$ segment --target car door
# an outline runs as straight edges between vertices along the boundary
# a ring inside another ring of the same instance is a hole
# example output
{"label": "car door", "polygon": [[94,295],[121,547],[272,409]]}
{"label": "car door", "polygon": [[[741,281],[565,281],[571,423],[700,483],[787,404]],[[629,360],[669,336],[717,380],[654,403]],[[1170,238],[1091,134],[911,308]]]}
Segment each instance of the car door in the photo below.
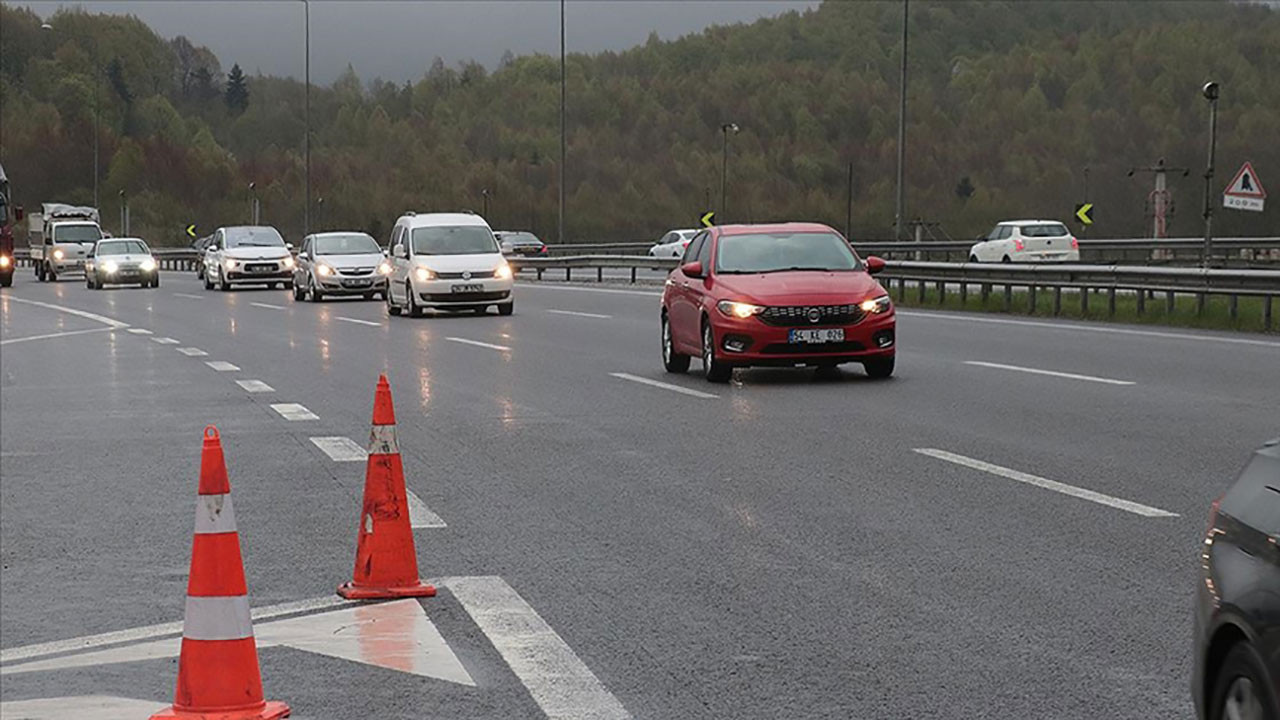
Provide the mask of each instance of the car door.
{"label": "car door", "polygon": [[[390,262],[392,266],[391,283],[389,290],[394,298],[397,290],[402,295],[410,270],[410,262],[407,256],[407,247],[405,227],[398,224],[393,230],[389,248]],[[398,302],[407,300],[407,296],[395,300]]]}
{"label": "car door", "polygon": [[311,279],[310,273],[312,272],[314,260],[312,256],[312,252],[314,240],[313,236],[307,236],[304,240],[295,261],[295,266],[293,276],[294,283],[300,287],[308,287],[308,283]]}
{"label": "car door", "polygon": [[700,342],[700,331],[697,307],[694,303],[694,297],[701,297],[700,293],[695,296],[692,286],[702,281],[701,277],[691,277],[685,274],[682,266],[696,258],[707,237],[707,233],[703,232],[696,235],[690,243],[680,264],[672,274],[673,287],[669,313],[673,341],[684,348],[697,347]]}
{"label": "car door", "polygon": [[206,248],[204,259],[206,277],[213,277],[209,274],[212,269],[221,269],[221,259],[219,255],[219,250],[223,243],[224,231],[218,230]]}

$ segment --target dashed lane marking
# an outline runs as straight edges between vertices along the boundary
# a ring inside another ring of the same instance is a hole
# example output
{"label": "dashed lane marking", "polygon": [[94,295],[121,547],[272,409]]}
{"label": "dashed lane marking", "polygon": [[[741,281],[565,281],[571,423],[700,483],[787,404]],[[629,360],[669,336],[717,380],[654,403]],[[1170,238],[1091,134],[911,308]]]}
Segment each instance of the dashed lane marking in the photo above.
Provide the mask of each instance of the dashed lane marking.
{"label": "dashed lane marking", "polygon": [[1007,370],[1025,373],[1115,385],[1124,386],[1136,385],[1134,381],[1127,381],[1087,375],[996,363],[977,361],[965,361],[965,365]]}
{"label": "dashed lane marking", "polygon": [[219,372],[233,372],[241,370],[238,366],[226,361],[207,361],[206,365],[212,369]]}
{"label": "dashed lane marking", "polygon": [[248,392],[253,393],[274,392],[274,388],[260,380],[253,379],[249,380],[236,380],[235,383]]}
{"label": "dashed lane marking", "polygon": [[406,489],[411,528],[417,529],[444,528],[448,526],[442,518],[428,508],[418,495],[411,490]]}
{"label": "dashed lane marking", "polygon": [[1155,518],[1178,517],[1178,514],[1082,488],[996,465],[972,458],[942,450],[930,448],[915,448],[914,452],[924,455],[1027,484],[1111,507],[1142,516]]}
{"label": "dashed lane marking", "polygon": [[177,348],[178,352],[190,357],[196,357],[207,356],[207,352],[194,347]]}
{"label": "dashed lane marking", "polygon": [[276,403],[269,406],[285,419],[291,421],[297,421],[316,420],[320,418],[301,404],[293,403]]}
{"label": "dashed lane marking", "polygon": [[367,451],[362,447],[349,438],[340,436],[321,436],[309,438],[311,442],[327,455],[334,462],[364,462],[367,457]]}
{"label": "dashed lane marking", "polygon": [[172,293],[176,297],[180,297],[189,299],[202,300],[206,297],[199,295],[184,293]]}
{"label": "dashed lane marking", "polygon": [[151,335],[152,331],[142,328],[131,328],[126,331],[132,334],[143,335]]}
{"label": "dashed lane marking", "polygon": [[708,399],[717,398],[717,395],[687,388],[677,385],[659,381],[626,373],[615,372],[610,374],[610,376],[620,379],[642,384],[675,392],[698,398]]}
{"label": "dashed lane marking", "polygon": [[149,716],[163,707],[167,701],[152,701],[112,696],[91,695],[87,696],[72,696],[32,699],[0,702],[0,717],[24,720],[61,720],[65,718],[76,718],[80,720],[130,720]]}
{"label": "dashed lane marking", "polygon": [[382,323],[366,320],[341,316],[337,316],[336,319],[340,321],[374,327],[381,327]]}
{"label": "dashed lane marking", "polygon": [[284,310],[285,308],[284,306],[266,303],[256,302],[251,302],[250,305],[257,307],[269,309]]}
{"label": "dashed lane marking", "polygon": [[171,345],[172,344],[179,344],[179,340],[169,337],[152,337],[151,340],[159,344]]}
{"label": "dashed lane marking", "polygon": [[80,335],[95,333],[112,332],[115,328],[95,328],[80,330],[21,337],[0,340],[0,346],[40,340],[57,338]]}
{"label": "dashed lane marking", "polygon": [[609,319],[613,317],[611,315],[586,312],[553,309],[549,309],[545,311],[552,314],[554,314],[599,319]]}
{"label": "dashed lane marking", "polygon": [[468,339],[467,338],[455,337],[450,336],[445,339],[454,342],[501,351],[505,351],[509,352],[511,348],[506,346]]}

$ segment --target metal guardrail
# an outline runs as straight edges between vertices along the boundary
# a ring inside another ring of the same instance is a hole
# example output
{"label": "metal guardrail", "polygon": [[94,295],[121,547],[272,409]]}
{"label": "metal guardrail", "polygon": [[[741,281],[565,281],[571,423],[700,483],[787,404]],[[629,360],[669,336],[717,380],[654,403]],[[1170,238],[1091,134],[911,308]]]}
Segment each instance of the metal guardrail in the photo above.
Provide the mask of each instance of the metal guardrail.
{"label": "metal guardrail", "polygon": [[[152,248],[152,254],[161,270],[184,271],[195,271],[196,263],[200,258],[200,253],[194,250],[185,248]],[[15,267],[28,267],[32,266],[29,249],[20,247],[14,249],[14,261]]]}

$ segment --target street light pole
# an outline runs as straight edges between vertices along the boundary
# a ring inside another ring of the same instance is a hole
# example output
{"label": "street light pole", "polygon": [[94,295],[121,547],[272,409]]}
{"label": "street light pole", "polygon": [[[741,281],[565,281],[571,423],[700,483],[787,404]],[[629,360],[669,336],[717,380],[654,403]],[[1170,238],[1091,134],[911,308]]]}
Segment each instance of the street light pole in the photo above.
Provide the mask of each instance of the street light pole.
{"label": "street light pole", "polygon": [[1212,237],[1211,229],[1213,212],[1212,197],[1212,180],[1214,173],[1216,146],[1216,125],[1217,103],[1220,93],[1219,83],[1210,81],[1202,87],[1202,93],[1210,105],[1209,141],[1207,167],[1204,176],[1205,180],[1204,189],[1204,208],[1203,212],[1204,224],[1203,265],[1208,268],[1210,264]]}
{"label": "street light pole", "polygon": [[904,177],[905,149],[906,137],[905,133],[907,100],[908,21],[909,0],[903,0],[902,37],[902,51],[900,75],[900,97],[899,120],[897,148],[897,184],[895,218],[895,240],[901,240],[905,209]]}
{"label": "street light pole", "polygon": [[727,215],[727,196],[726,192],[727,182],[727,147],[728,137],[730,132],[737,134],[740,130],[739,126],[735,123],[725,123],[721,125],[722,135],[722,170],[720,188],[720,206],[717,211],[722,214],[721,223]]}
{"label": "street light pole", "polygon": [[305,92],[304,111],[305,137],[304,141],[305,171],[304,235],[310,235],[311,209],[311,151],[310,80],[310,55],[309,0],[302,0],[304,5],[305,44]]}
{"label": "street light pole", "polygon": [[559,200],[558,240],[561,244],[565,242],[565,196],[566,174],[566,62],[565,23],[565,0],[560,0],[560,132]]}
{"label": "street light pole", "polygon": [[488,188],[484,188],[480,191],[482,195],[483,211],[482,217],[487,220],[489,215],[489,200],[491,196],[491,192]]}
{"label": "street light pole", "polygon": [[[76,33],[63,33],[74,37],[89,41],[93,48],[93,54],[92,63],[95,69],[94,98],[93,169],[93,207],[99,208],[100,200],[99,196],[100,156],[100,114],[101,106],[100,97],[101,81],[104,71],[99,62],[99,45],[96,37],[89,35],[83,35]],[[56,31],[51,24],[46,22],[41,24],[41,29],[47,31]]]}

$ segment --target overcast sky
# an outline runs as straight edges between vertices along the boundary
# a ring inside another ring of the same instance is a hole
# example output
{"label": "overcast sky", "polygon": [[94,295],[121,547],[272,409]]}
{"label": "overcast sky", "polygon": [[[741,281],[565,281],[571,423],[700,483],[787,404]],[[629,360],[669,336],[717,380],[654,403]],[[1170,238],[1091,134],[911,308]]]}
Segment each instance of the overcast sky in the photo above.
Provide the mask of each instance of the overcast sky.
{"label": "overcast sky", "polygon": [[[555,0],[397,0],[311,0],[312,78],[316,83],[329,83],[351,63],[362,79],[417,80],[437,55],[451,64],[473,58],[493,68],[507,48],[517,55],[535,52],[559,53],[559,2]],[[45,18],[61,7],[80,7],[92,13],[134,14],[167,39],[181,34],[213,50],[227,70],[236,61],[249,73],[302,76],[304,56],[304,13],[300,0],[92,0],[76,2],[33,1],[23,3]],[[566,13],[567,46],[570,52],[622,50],[644,42],[652,30],[667,40],[699,31],[710,25],[745,22],[791,10],[803,10],[820,4],[815,0],[569,0]]]}

